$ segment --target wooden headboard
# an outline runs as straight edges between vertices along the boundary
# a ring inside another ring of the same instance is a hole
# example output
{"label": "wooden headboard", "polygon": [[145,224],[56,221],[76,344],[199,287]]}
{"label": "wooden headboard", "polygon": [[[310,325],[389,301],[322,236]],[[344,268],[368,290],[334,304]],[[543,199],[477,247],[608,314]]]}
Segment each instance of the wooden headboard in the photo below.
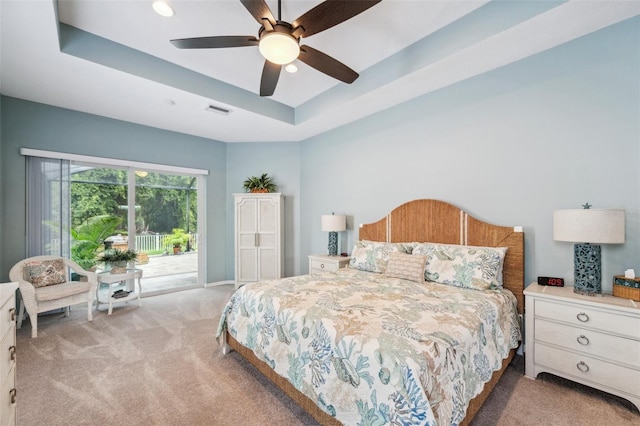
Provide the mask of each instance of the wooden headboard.
{"label": "wooden headboard", "polygon": [[382,219],[377,222],[360,226],[359,239],[364,240],[388,242],[426,242],[494,247],[507,247],[503,271],[504,287],[508,289],[516,296],[519,313],[524,314],[524,234],[521,228],[498,226],[477,220],[454,205],[438,200],[423,199],[408,202],[397,207]]}

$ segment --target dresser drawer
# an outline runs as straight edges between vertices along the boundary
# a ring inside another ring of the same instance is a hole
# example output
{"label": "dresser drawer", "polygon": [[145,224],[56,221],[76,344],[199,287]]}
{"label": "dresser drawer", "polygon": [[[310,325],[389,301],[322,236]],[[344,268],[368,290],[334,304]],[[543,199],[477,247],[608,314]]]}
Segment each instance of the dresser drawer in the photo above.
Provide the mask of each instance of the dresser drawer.
{"label": "dresser drawer", "polygon": [[535,339],[538,342],[543,342],[552,344],[583,353],[630,365],[640,369],[640,341],[602,333],[597,331],[575,327],[563,324],[556,323],[536,318],[534,327]]}
{"label": "dresser drawer", "polygon": [[583,355],[574,353],[551,347],[538,343],[535,352],[535,363],[553,369],[570,376],[602,385],[634,395],[640,395],[640,371],[613,364]]}
{"label": "dresser drawer", "polygon": [[15,352],[15,342],[14,335],[15,331],[12,327],[5,335],[0,344],[0,383],[3,383],[9,373],[15,364],[16,363]]}
{"label": "dresser drawer", "polygon": [[567,303],[561,303],[545,300],[535,300],[535,316],[560,321],[579,326],[632,337],[640,340],[640,318],[627,316],[619,312],[612,312],[595,308],[589,306]]}
{"label": "dresser drawer", "polygon": [[0,308],[0,339],[6,335],[7,331],[15,325],[16,314],[15,303],[15,298],[12,294],[5,302]]}
{"label": "dresser drawer", "polygon": [[15,366],[1,386],[0,395],[0,425],[16,425],[16,401],[17,395],[15,395]]}
{"label": "dresser drawer", "polygon": [[337,271],[339,264],[332,262],[324,262],[316,260],[311,260],[310,263],[311,266],[310,271],[311,274],[321,272],[328,272]]}

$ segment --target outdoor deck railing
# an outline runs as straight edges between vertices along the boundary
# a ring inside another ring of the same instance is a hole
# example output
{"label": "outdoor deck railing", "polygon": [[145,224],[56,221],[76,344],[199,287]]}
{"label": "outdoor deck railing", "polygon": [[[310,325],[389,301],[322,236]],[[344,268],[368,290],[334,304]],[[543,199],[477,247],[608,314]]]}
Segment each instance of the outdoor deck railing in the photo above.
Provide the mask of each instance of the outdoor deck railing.
{"label": "outdoor deck railing", "polygon": [[[151,234],[147,235],[136,235],[135,240],[135,246],[137,251],[147,253],[162,252],[166,250],[171,250],[172,248],[165,245],[164,242],[166,237],[172,234]],[[60,253],[60,239],[54,239],[47,245],[47,254],[55,254]],[[198,249],[198,235],[195,233],[189,233],[190,238],[189,249],[193,251]],[[126,239],[122,241],[126,249]],[[113,245],[118,247],[118,241]],[[187,247],[183,247],[183,251],[187,249]]]}
{"label": "outdoor deck railing", "polygon": [[[151,234],[147,235],[136,235],[135,240],[135,244],[136,250],[143,252],[152,252],[163,251],[167,249],[171,249],[170,247],[166,247],[164,243],[167,234]],[[198,245],[198,236],[194,233],[190,233],[190,246],[191,250],[197,249]]]}

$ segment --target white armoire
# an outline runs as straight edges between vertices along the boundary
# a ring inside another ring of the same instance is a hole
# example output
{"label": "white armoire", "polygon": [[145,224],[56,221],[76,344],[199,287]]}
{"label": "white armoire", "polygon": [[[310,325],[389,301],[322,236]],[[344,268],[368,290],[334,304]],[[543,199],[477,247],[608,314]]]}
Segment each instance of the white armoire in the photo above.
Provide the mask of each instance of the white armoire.
{"label": "white armoire", "polygon": [[281,278],[284,260],[283,252],[284,216],[284,196],[279,193],[243,193],[234,195],[235,227],[235,274],[236,288],[247,283],[264,280]]}

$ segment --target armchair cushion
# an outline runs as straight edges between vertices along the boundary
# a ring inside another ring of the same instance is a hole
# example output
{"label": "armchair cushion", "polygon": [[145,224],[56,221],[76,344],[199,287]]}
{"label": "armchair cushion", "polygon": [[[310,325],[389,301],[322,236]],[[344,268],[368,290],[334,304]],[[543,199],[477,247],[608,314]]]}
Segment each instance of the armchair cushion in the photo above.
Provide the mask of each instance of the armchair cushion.
{"label": "armchair cushion", "polygon": [[35,294],[37,301],[40,302],[59,299],[81,293],[85,293],[89,291],[91,287],[91,283],[87,282],[82,282],[74,281],[72,282],[66,282],[61,284],[37,288]]}
{"label": "armchair cushion", "polygon": [[52,260],[46,260],[30,262],[26,264],[26,268],[24,269],[25,279],[33,284],[36,288],[59,284],[66,282],[66,278],[65,265],[63,259],[56,259]]}

